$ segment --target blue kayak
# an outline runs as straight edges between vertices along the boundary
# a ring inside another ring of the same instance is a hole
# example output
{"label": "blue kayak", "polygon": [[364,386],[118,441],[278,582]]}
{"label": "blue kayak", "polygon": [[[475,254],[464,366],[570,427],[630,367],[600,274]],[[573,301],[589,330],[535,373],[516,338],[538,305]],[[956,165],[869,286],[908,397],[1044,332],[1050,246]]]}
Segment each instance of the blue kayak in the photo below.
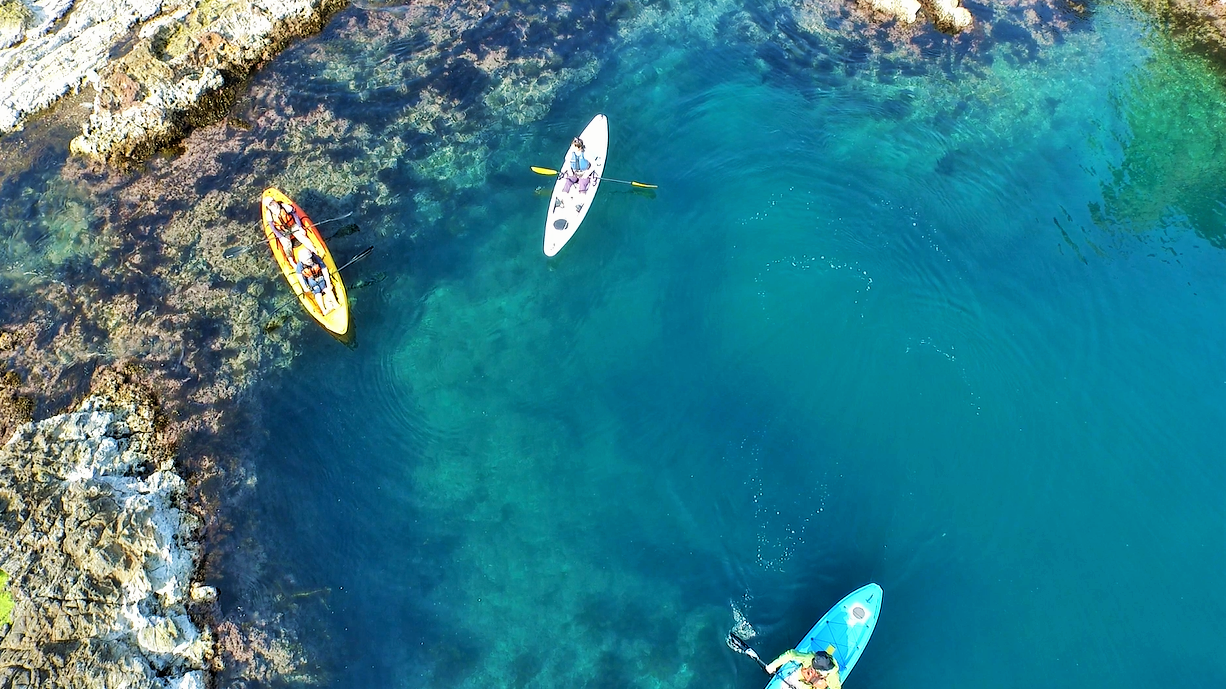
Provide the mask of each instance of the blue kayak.
{"label": "blue kayak", "polygon": [[[839,676],[844,682],[862,654],[874,629],[880,609],[883,592],[879,585],[871,583],[849,594],[825,614],[797,645],[796,650],[807,653],[828,649],[839,665]],[[798,664],[794,662],[787,662],[777,671],[768,684],[766,689],[789,689],[783,680],[797,670]]]}

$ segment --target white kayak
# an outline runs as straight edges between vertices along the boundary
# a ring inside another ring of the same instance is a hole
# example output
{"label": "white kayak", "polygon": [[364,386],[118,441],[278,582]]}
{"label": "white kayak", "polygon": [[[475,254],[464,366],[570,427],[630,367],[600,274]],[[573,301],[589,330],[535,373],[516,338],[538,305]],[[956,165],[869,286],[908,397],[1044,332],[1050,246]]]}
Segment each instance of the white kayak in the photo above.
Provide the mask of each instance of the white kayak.
{"label": "white kayak", "polygon": [[[552,194],[544,232],[544,252],[547,257],[555,256],[576,232],[588,212],[600,185],[608,147],[608,121],[605,115],[597,114],[579,136],[585,147],[585,156],[592,165],[589,184],[585,190],[580,190],[581,184],[575,184],[566,192],[567,181],[560,175]],[[565,172],[568,166],[567,161],[572,150],[569,146],[559,170]]]}

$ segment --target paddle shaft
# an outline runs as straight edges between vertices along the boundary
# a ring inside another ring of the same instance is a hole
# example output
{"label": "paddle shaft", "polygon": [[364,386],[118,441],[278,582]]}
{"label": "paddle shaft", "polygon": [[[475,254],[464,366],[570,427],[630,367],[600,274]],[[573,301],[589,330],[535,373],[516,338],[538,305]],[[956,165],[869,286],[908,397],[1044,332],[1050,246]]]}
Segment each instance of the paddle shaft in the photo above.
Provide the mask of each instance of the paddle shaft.
{"label": "paddle shaft", "polygon": [[366,257],[374,250],[374,246],[370,246],[355,256],[343,265],[337,268],[336,271],[338,273],[349,266]]}
{"label": "paddle shaft", "polygon": [[[646,188],[658,188],[658,185],[648,184],[635,181],[630,181],[600,176],[599,180],[622,183],[637,187]],[[531,166],[532,171],[538,174],[551,176],[560,174],[558,170],[536,166]]]}
{"label": "paddle shaft", "polygon": [[[246,245],[239,245],[226,250],[228,252],[235,248],[240,250],[228,255],[228,257],[233,257],[241,254],[250,249],[266,242],[262,240]],[[352,211],[343,215],[316,223],[315,227],[352,216]],[[335,234],[324,239],[325,242],[335,237]]]}
{"label": "paddle shaft", "polygon": [[605,177],[600,177],[601,181],[606,181],[622,183],[641,188],[652,188],[650,189],[658,188],[658,185],[648,184],[635,181],[629,181]]}

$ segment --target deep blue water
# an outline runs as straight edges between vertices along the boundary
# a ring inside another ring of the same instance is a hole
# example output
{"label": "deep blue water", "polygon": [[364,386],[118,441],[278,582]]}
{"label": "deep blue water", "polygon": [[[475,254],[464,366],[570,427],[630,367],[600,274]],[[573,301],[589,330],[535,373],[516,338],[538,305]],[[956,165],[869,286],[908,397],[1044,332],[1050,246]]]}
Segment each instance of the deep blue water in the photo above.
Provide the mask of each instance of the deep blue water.
{"label": "deep blue water", "polygon": [[[277,580],[328,595],[305,604],[329,687],[761,687],[766,677],[723,645],[735,603],[760,632],[754,643],[765,657],[787,649],[844,593],[873,580],[886,590],[879,628],[847,687],[1117,687],[1143,681],[1182,687],[1225,687],[1226,456],[1226,258],[1221,247],[1221,197],[1170,180],[1197,153],[1172,134],[1194,126],[1176,93],[1221,104],[1210,68],[1162,49],[1132,17],[1102,8],[1091,23],[1027,61],[1010,54],[944,73],[888,80],[869,70],[832,84],[772,67],[773,53],[735,44],[628,37],[588,84],[568,90],[543,121],[523,125],[494,156],[463,223],[452,231],[388,237],[347,279],[386,273],[387,280],[353,293],[359,345],[351,352],[314,329],[303,333],[303,355],[255,395],[273,420],[257,471],[260,533]],[[598,111],[611,118],[610,176],[659,184],[653,195],[606,183],[581,230],[555,261],[541,255],[546,199],[528,165],[555,166],[568,140]],[[366,222],[409,227],[436,221],[407,197],[403,209]],[[1220,123],[1199,123],[1198,146],[1221,140]],[[293,70],[293,50],[269,69]]]}

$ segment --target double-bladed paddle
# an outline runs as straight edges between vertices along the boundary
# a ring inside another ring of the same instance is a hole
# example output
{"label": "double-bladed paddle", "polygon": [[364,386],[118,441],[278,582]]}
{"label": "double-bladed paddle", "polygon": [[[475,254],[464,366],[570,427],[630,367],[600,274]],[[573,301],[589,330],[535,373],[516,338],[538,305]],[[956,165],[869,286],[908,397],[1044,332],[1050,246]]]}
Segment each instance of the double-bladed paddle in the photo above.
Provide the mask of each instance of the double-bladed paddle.
{"label": "double-bladed paddle", "polygon": [[[658,185],[643,183],[636,181],[628,181],[600,176],[599,179],[605,181],[615,182],[628,184],[634,187],[653,189],[658,188]],[[535,166],[531,166],[531,170],[538,174],[549,176],[557,176],[560,172],[557,170]]]}

